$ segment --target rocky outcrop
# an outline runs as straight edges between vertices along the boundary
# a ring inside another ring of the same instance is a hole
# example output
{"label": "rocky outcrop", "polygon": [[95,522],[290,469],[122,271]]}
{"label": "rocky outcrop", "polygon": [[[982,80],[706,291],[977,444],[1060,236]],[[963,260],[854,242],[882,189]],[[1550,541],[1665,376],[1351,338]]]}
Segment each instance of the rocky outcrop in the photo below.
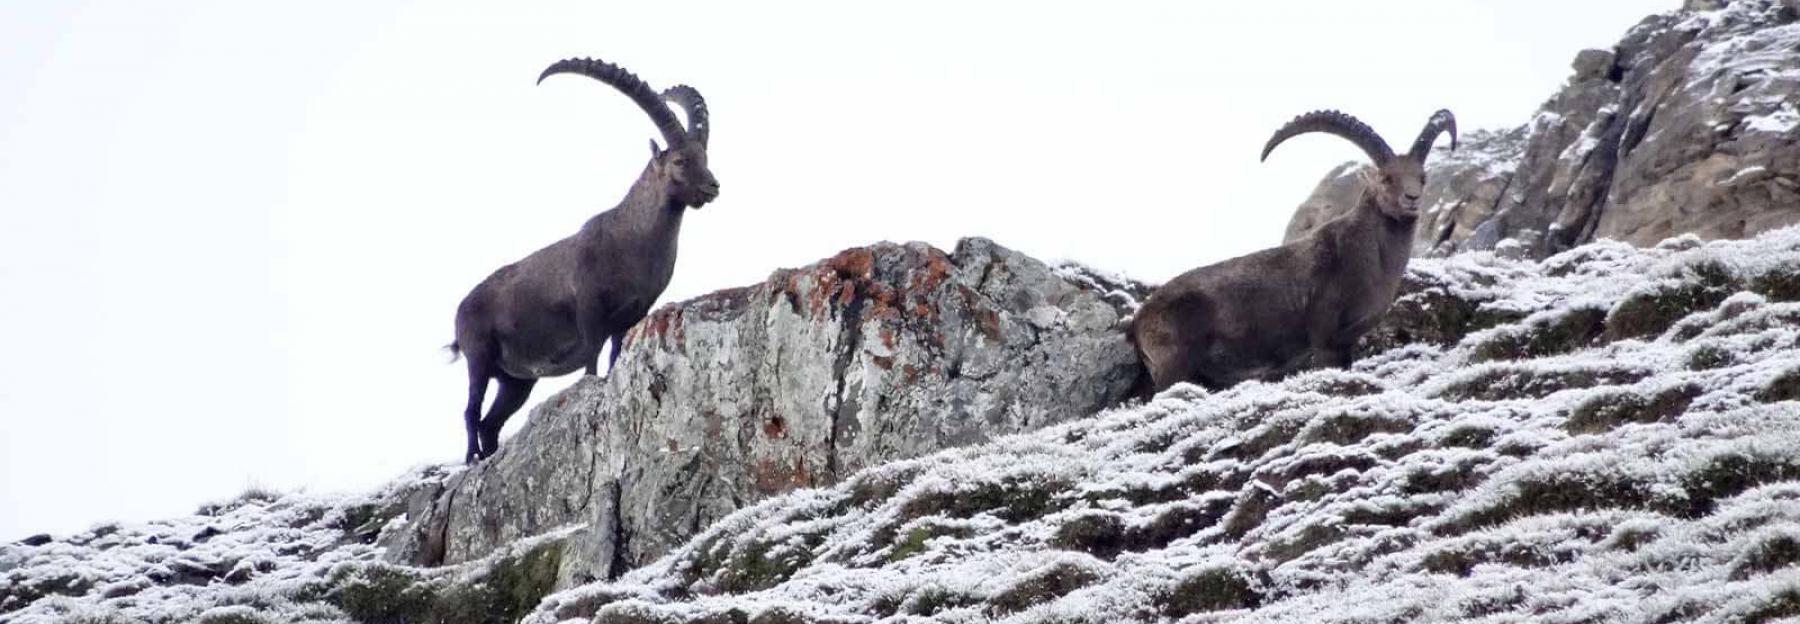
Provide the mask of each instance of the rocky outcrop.
{"label": "rocky outcrop", "polygon": [[387,533],[390,560],[431,566],[479,558],[508,543],[564,525],[587,524],[573,535],[561,561],[564,582],[607,578],[652,560],[731,512],[768,496],[804,487],[829,485],[864,467],[1086,416],[1124,399],[1140,370],[1118,324],[1143,288],[1072,267],[1054,268],[983,239],[967,239],[950,254],[920,243],[852,248],[813,266],[775,272],[766,282],[663,307],[634,329],[610,379],[589,378],[544,402],[497,456],[451,479],[429,509],[412,516],[408,526]]}
{"label": "rocky outcrop", "polygon": [[[1416,255],[1439,255],[1467,249],[1492,249],[1503,240],[1517,240],[1519,252],[1540,258],[1600,238],[1647,245],[1676,234],[1693,233],[1705,239],[1740,238],[1800,221],[1800,34],[1800,4],[1789,0],[1736,0],[1732,2],[1689,2],[1682,10],[1646,18],[1611,49],[1578,53],[1570,79],[1524,127],[1500,132],[1472,133],[1462,153],[1452,156],[1440,150],[1430,165],[1426,204],[1415,242]],[[1362,190],[1355,165],[1334,170],[1296,213],[1287,233],[1290,240],[1353,203]]]}

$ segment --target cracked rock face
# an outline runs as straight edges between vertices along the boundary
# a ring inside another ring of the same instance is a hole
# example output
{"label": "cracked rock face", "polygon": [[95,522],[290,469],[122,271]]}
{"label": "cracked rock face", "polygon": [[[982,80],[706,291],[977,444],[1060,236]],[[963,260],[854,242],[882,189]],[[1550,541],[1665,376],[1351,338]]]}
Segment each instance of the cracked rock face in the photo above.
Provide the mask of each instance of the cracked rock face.
{"label": "cracked rock face", "polygon": [[498,455],[448,481],[444,491],[388,543],[392,560],[432,565],[470,561],[516,539],[568,524],[584,523],[562,565],[563,584],[613,576],[659,557],[722,516],[779,492],[834,483],[865,467],[1086,416],[1124,400],[1140,370],[1119,326],[1140,286],[1064,267],[1054,268],[983,239],[965,239],[950,254],[920,243],[853,248],[809,267],[779,271],[759,285],[723,291],[659,309],[634,329],[610,379],[589,378],[544,402]]}
{"label": "cracked rock face", "polygon": [[[1573,60],[1571,77],[1530,122],[1516,129],[1471,134],[1462,150],[1452,156],[1441,146],[1428,164],[1429,181],[1414,245],[1415,255],[1441,255],[1470,249],[1493,249],[1503,240],[1517,241],[1517,253],[1541,258],[1598,239],[1612,239],[1643,246],[1689,231],[1705,239],[1742,238],[1800,221],[1800,54],[1800,4],[1789,0],[1688,1],[1682,10],[1646,18],[1610,50],[1584,50]],[[1357,174],[1367,166],[1345,165],[1329,174],[1291,220],[1286,239],[1293,240],[1354,203],[1364,187]]]}

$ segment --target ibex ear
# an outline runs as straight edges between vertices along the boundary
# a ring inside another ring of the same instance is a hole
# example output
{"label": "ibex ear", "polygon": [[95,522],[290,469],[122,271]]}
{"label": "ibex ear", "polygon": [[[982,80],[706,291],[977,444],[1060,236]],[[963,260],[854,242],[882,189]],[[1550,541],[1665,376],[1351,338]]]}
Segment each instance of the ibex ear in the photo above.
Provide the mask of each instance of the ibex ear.
{"label": "ibex ear", "polygon": [[652,157],[654,159],[660,156],[663,150],[662,149],[654,138],[649,139],[649,144]]}

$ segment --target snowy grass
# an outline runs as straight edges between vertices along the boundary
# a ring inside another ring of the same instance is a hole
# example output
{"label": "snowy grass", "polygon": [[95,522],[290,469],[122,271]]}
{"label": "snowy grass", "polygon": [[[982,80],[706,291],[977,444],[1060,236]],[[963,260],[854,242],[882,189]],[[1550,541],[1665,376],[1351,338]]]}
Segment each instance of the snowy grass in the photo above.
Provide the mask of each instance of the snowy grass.
{"label": "snowy grass", "polygon": [[1603,242],[1535,263],[1478,253],[1413,263],[1403,323],[1437,339],[1373,351],[1349,371],[1321,370],[1274,383],[1249,383],[1215,394],[1182,385],[1150,401],[1051,429],[864,471],[834,488],[797,492],[733,514],[665,559],[619,579],[553,594],[528,621],[1059,622],[1767,621],[1800,614],[1800,403],[1799,230],[1789,228],[1746,241],[1704,243],[1684,236],[1647,250]]}
{"label": "snowy grass", "polygon": [[[1398,303],[1351,370],[1323,370],[1211,394],[1190,385],[1079,422],[865,470],[833,488],[792,492],[729,516],[668,557],[619,579],[550,594],[570,527],[518,542],[479,562],[432,570],[383,563],[380,543],[412,506],[441,489],[453,470],[424,468],[369,496],[327,496],[251,491],[166,522],[99,526],[74,536],[0,546],[0,622],[507,622],[524,615],[530,622],[1116,622],[1414,622],[1763,622],[1800,615],[1800,249],[1800,228],[1711,243],[1680,236],[1646,250],[1604,241],[1533,263],[1487,252],[1413,261]],[[1124,278],[1066,264],[1058,271],[1116,285],[1123,303],[1142,287]]]}

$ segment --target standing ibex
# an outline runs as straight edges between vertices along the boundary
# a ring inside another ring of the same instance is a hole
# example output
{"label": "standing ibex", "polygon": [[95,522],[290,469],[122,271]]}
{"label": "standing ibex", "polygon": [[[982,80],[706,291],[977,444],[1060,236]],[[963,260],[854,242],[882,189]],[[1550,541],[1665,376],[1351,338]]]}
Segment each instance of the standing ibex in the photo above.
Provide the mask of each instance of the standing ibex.
{"label": "standing ibex", "polygon": [[[648,114],[668,144],[666,151],[651,140],[651,159],[620,204],[591,218],[575,233],[491,274],[467,295],[456,310],[455,340],[448,348],[467,357],[470,392],[464,418],[467,436],[466,460],[471,463],[497,452],[499,434],[506,420],[523,405],[538,378],[565,375],[585,366],[586,374],[596,375],[601,347],[610,341],[609,372],[618,355],[625,332],[643,318],[670,281],[676,259],[678,234],[686,207],[699,208],[717,197],[720,186],[707,166],[708,110],[698,91],[682,84],[659,94],[625,69],[599,60],[572,59],[555,62],[541,73],[539,82],[559,72],[589,76],[624,93]],[[485,419],[479,414],[489,379],[499,382],[496,396]],[[682,107],[690,123],[685,129],[663,99]]]}
{"label": "standing ibex", "polygon": [[1263,148],[1262,159],[1287,138],[1310,132],[1324,132],[1346,138],[1364,151],[1376,166],[1362,197],[1352,209],[1293,242],[1186,272],[1154,291],[1132,321],[1130,336],[1157,392],[1184,380],[1218,390],[1248,379],[1265,379],[1316,366],[1349,366],[1355,341],[1380,320],[1394,299],[1408,259],[1425,178],[1424,163],[1437,137],[1447,130],[1454,151],[1457,139],[1455,121],[1450,111],[1440,110],[1432,116],[1406,155],[1397,155],[1369,126],[1349,115],[1332,110],[1302,114],[1278,130]]}

